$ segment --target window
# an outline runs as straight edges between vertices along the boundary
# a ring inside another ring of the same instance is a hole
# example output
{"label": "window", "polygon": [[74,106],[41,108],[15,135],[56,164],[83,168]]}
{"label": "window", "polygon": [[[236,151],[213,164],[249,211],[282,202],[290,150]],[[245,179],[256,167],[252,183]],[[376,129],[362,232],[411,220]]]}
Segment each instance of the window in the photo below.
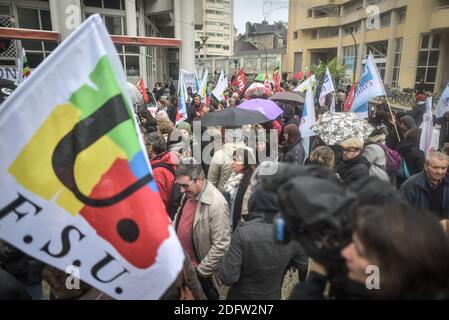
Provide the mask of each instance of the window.
{"label": "window", "polygon": [[338,29],[334,28],[322,28],[320,29],[316,29],[312,30],[312,39],[322,39],[334,37],[338,36]]}
{"label": "window", "polygon": [[428,91],[434,91],[435,82],[436,78],[439,60],[440,38],[440,34],[425,34],[421,36],[420,49],[418,55],[418,63],[415,83],[416,87],[422,80],[425,84],[425,89]]}
{"label": "window", "polygon": [[371,53],[375,59],[377,68],[382,79],[383,80],[385,79],[386,67],[386,60],[388,48],[388,41],[378,41],[380,42],[368,43],[366,46],[366,57],[364,58],[368,59],[369,54]]}
{"label": "window", "polygon": [[[336,5],[327,5],[323,6],[320,6],[313,9],[313,17],[315,18],[328,17],[339,17],[340,15],[340,7]],[[309,17],[311,17],[310,14]]]}
{"label": "window", "polygon": [[[125,0],[84,0],[84,5],[87,6],[100,8],[109,9],[125,10]],[[136,3],[138,2],[137,0]]]}
{"label": "window", "polygon": [[402,46],[403,40],[402,38],[398,38],[397,40],[396,38],[396,46],[395,55],[394,66],[392,84],[395,88],[399,86],[399,80],[400,68],[402,52]]}
{"label": "window", "polygon": [[309,9],[308,12],[308,18],[314,17],[313,16],[313,10]]}
{"label": "window", "polygon": [[[113,16],[101,15],[102,18],[108,31],[111,35],[126,35],[127,30],[126,29],[126,18],[121,16]],[[92,14],[86,13],[86,18]]]}
{"label": "window", "polygon": [[406,7],[402,9],[401,8],[398,14],[399,16],[399,24],[401,24],[405,23],[406,17],[407,9]]}
{"label": "window", "polygon": [[391,12],[387,12],[389,13],[382,14],[380,18],[381,28],[388,27],[390,26],[391,18]]}
{"label": "window", "polygon": [[104,22],[109,33],[113,35],[122,35],[126,34],[126,30],[123,30],[127,27],[126,26],[123,22],[124,18],[115,16],[104,16]]}
{"label": "window", "polygon": [[223,46],[223,50],[229,50],[229,46],[225,45]]}
{"label": "window", "polygon": [[298,39],[298,31],[294,31],[296,32],[293,32],[293,38],[294,40]]}
{"label": "window", "polygon": [[[48,10],[24,8],[18,7],[17,10],[19,27],[22,28],[40,30],[52,30],[50,13]],[[22,40],[21,43],[23,48],[25,49],[30,68],[34,69],[56,48],[57,44],[56,42],[48,42],[32,40]]]}
{"label": "window", "polygon": [[139,47],[135,46],[128,46],[116,45],[116,48],[123,66],[125,70],[127,77],[138,77],[140,74],[139,51]]}
{"label": "window", "polygon": [[354,24],[348,25],[344,27],[344,31],[346,35],[348,35],[352,33],[354,34],[359,32],[360,23],[356,23]]}

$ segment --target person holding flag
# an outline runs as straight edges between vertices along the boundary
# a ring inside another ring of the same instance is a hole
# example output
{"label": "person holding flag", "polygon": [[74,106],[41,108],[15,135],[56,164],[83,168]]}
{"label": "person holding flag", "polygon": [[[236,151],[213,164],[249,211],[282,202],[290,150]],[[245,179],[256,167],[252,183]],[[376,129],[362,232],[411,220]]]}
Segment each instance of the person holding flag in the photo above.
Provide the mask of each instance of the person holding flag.
{"label": "person holding flag", "polygon": [[[369,101],[376,97],[383,96],[387,99],[387,105],[391,116],[396,134],[399,142],[400,138],[395,119],[387,98],[383,83],[377,68],[373,55],[370,53],[366,63],[364,72],[360,80],[354,95],[354,99],[350,111],[355,113],[361,118],[368,118],[368,111]],[[351,97],[351,93],[347,100],[350,104]]]}

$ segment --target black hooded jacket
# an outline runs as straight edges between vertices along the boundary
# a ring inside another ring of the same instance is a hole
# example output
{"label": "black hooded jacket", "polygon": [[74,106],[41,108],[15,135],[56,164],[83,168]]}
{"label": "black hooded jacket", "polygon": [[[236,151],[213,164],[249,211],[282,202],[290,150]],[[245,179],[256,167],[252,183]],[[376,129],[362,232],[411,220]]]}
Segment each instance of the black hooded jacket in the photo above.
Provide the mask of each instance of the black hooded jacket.
{"label": "black hooded jacket", "polygon": [[339,175],[342,180],[347,184],[351,183],[357,180],[364,178],[369,177],[370,173],[369,174],[370,165],[369,161],[361,155],[349,160],[344,160],[336,167],[336,171]]}
{"label": "black hooded jacket", "polygon": [[232,236],[230,247],[222,259],[219,272],[220,277],[225,284],[231,287],[228,296],[228,300],[279,300],[281,296],[281,289],[284,272],[289,265],[300,267],[307,265],[307,258],[298,242],[292,242],[287,245],[275,243],[273,220],[275,214],[279,211],[276,196],[259,188],[252,195],[249,202],[250,219],[237,227]]}

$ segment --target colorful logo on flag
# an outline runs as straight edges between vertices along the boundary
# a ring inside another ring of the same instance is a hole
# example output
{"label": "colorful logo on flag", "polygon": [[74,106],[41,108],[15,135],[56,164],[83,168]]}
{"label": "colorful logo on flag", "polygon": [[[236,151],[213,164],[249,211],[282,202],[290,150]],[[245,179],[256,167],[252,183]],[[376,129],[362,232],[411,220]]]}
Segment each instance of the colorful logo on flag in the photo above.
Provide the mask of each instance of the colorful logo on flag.
{"label": "colorful logo on flag", "polygon": [[73,216],[81,215],[97,234],[115,248],[120,255],[136,268],[146,269],[155,262],[158,247],[169,237],[169,222],[148,166],[146,158],[139,141],[132,113],[117,82],[111,65],[107,57],[103,56],[89,76],[91,81],[74,92],[67,103],[55,107],[53,111],[34,134],[15,160],[8,168],[8,172],[27,190],[49,201],[53,201]]}

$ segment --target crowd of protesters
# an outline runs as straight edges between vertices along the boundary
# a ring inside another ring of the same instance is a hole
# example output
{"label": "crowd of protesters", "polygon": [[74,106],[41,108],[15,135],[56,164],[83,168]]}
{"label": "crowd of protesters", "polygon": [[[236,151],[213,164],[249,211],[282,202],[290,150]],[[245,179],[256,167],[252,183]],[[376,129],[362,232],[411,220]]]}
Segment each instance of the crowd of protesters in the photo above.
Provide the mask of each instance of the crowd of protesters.
{"label": "crowd of protesters", "polygon": [[[447,173],[449,161],[444,145],[449,139],[448,133],[449,113],[434,122],[441,125],[439,148],[426,156],[420,149],[419,141],[425,96],[418,94],[416,106],[409,112],[393,113],[386,104],[378,105],[369,122],[375,129],[366,141],[353,137],[329,147],[318,137],[313,137],[310,150],[304,148],[299,128],[303,105],[292,103],[279,103],[284,113],[276,119],[266,123],[235,128],[206,127],[201,125],[202,118],[209,113],[236,107],[250,97],[237,93],[222,101],[214,100],[207,102],[188,88],[186,120],[177,122],[178,99],[175,86],[170,82],[163,86],[159,82],[152,91],[158,107],[154,114],[145,106],[136,107],[138,121],[159,192],[186,255],[183,271],[162,299],[185,299],[280,300],[284,276],[291,267],[298,271],[300,281],[291,294],[291,299],[352,299],[405,298],[449,299],[449,242],[446,229],[449,218],[449,177]],[[11,266],[20,259],[33,259],[23,256],[15,257],[13,248],[2,244],[0,276],[0,298],[29,298],[19,271]],[[45,266],[44,278],[50,284],[52,296],[57,299],[109,298],[89,286],[77,295],[67,297],[58,287],[61,283],[61,271]],[[379,268],[379,285],[370,291],[366,284],[370,265]],[[285,222],[288,241],[284,243],[275,239],[279,219]],[[336,111],[342,113],[346,97],[345,90],[337,92]],[[257,145],[251,145],[240,133],[246,130],[256,131]],[[195,150],[205,151],[211,144],[209,161],[196,161]],[[274,174],[265,175],[263,171],[275,165],[279,166]],[[223,129],[231,130],[231,140],[225,140]],[[317,106],[317,117],[329,109]],[[270,144],[269,135],[276,134],[276,145]],[[269,162],[262,162],[261,152],[268,156]],[[194,134],[195,125],[200,128],[200,137]],[[42,284],[40,276],[33,284]],[[392,170],[395,165],[404,170]],[[34,270],[42,272],[42,265]],[[291,84],[283,87],[290,91]]]}

